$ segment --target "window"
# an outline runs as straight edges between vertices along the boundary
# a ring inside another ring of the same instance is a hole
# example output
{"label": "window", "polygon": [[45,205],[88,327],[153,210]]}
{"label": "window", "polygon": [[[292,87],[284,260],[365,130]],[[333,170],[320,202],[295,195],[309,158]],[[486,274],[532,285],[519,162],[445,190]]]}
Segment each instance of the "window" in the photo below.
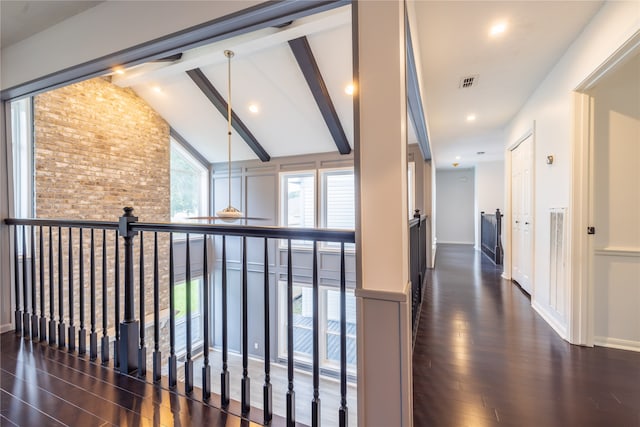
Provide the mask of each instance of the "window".
{"label": "window", "polygon": [[33,159],[31,98],[27,98],[11,103],[11,129],[13,162],[14,196],[14,202],[15,210],[14,214],[16,218],[28,218],[33,216],[33,169],[32,165]]}
{"label": "window", "polygon": [[[186,323],[187,305],[186,282],[182,282],[174,285],[174,304],[176,323],[176,336],[175,343],[177,352],[186,351]],[[191,280],[191,307],[192,331],[191,341],[196,345],[203,340],[201,308],[201,298],[203,282],[202,277]]]}
{"label": "window", "polygon": [[[353,169],[338,169],[336,170],[326,170],[322,171],[322,227],[332,229],[342,229],[351,230],[355,229],[355,191],[354,174]],[[336,242],[322,242],[322,248],[327,249],[340,249],[340,244]],[[345,250],[351,251],[355,250],[355,245],[351,243],[346,243]]]}
{"label": "window", "polygon": [[[315,183],[315,172],[301,172],[299,173],[287,173],[281,174],[281,225],[286,227],[307,228],[315,228],[315,212],[316,208]],[[312,247],[312,241],[291,240],[292,246],[301,247]],[[281,240],[281,247],[287,246],[287,240]]]}
{"label": "window", "polygon": [[[339,369],[340,361],[340,291],[334,288],[321,286],[319,292],[319,351],[321,367],[334,370]],[[301,284],[293,284],[293,317],[294,355],[297,360],[311,362],[313,357],[313,291],[311,285]],[[356,307],[353,290],[346,290],[347,359],[348,371],[355,371],[356,359]],[[278,292],[280,297],[279,306],[279,357],[286,359],[287,355],[287,283],[281,280]]]}
{"label": "window", "polygon": [[284,174],[281,175],[281,191],[282,209],[281,224],[286,227],[311,228],[315,227],[315,172],[304,172],[306,173]]}
{"label": "window", "polygon": [[323,208],[322,223],[323,228],[353,230],[355,227],[355,211],[354,174],[352,169],[346,170],[338,170],[322,171],[323,194],[322,201]]}
{"label": "window", "polygon": [[208,171],[179,144],[175,140],[171,139],[170,163],[171,207],[171,221],[176,222],[183,221],[194,216],[202,216],[207,215],[208,209]]}

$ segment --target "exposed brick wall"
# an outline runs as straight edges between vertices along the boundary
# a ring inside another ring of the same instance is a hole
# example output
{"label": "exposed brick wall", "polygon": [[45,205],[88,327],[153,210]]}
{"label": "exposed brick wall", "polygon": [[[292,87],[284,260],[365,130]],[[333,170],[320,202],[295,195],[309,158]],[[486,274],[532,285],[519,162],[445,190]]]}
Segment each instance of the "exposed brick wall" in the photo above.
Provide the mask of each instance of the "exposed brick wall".
{"label": "exposed brick wall", "polygon": [[[97,78],[38,95],[34,101],[35,174],[36,216],[40,218],[54,218],[117,221],[124,206],[131,206],[141,222],[170,222],[170,155],[169,126],[165,120],[131,90],[112,85],[108,79]],[[109,335],[113,338],[115,294],[114,231],[107,231],[107,302]],[[149,318],[153,309],[153,236],[150,232],[145,238],[145,317]],[[168,263],[169,247],[167,235],[159,238],[160,309],[168,307]],[[98,333],[102,333],[102,232],[98,230],[95,235],[96,255],[96,311]],[[89,266],[90,236],[88,229],[84,234],[84,246],[85,327],[88,331],[90,278]],[[79,252],[77,246],[79,231],[74,229],[74,262],[75,326],[79,327]],[[65,312],[65,323],[69,325],[68,299],[68,230],[62,228]],[[139,237],[134,240],[135,283],[135,318],[141,318],[138,312],[139,254]],[[120,238],[120,318],[122,321],[124,256]],[[54,270],[59,272],[57,243],[58,231],[53,229]],[[49,297],[48,278],[49,264],[45,263],[47,314]],[[54,285],[54,305],[57,319],[57,281]],[[48,240],[48,230],[43,230]],[[147,346],[151,342],[147,336]]]}
{"label": "exposed brick wall", "polygon": [[118,87],[104,79],[96,78],[42,94],[34,98],[36,216],[46,218],[72,218],[116,221],[125,206],[133,206],[141,221],[170,221],[169,126],[165,120],[131,90]]}

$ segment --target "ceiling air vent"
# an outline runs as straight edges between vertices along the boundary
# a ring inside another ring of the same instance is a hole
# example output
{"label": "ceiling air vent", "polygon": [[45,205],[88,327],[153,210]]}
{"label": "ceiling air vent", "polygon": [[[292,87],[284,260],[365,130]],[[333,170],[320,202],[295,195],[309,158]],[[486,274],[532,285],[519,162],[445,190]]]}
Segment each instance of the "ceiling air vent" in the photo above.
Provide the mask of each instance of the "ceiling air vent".
{"label": "ceiling air vent", "polygon": [[478,77],[478,75],[472,75],[470,76],[466,76],[461,78],[459,83],[459,87],[460,89],[471,88],[472,86],[477,85]]}

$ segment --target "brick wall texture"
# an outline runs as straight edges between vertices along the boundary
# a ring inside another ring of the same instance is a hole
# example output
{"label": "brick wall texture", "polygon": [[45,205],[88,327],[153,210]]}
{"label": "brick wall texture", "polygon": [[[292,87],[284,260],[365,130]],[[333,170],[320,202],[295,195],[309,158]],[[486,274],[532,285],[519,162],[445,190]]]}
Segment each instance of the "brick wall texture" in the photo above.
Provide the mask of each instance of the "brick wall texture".
{"label": "brick wall texture", "polygon": [[169,127],[165,120],[131,90],[118,87],[101,77],[51,91],[37,96],[34,103],[36,213],[38,217],[117,221],[124,206],[133,206],[141,221],[156,222],[170,220]]}

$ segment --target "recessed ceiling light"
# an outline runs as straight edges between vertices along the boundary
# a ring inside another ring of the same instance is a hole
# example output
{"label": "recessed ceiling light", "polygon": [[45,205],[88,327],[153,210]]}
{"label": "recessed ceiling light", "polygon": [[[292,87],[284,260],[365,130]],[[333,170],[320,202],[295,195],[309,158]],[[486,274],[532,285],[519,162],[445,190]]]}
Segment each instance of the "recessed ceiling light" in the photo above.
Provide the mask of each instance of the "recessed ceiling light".
{"label": "recessed ceiling light", "polygon": [[157,93],[161,93],[162,92],[162,88],[158,86],[154,86],[153,89],[153,91]]}
{"label": "recessed ceiling light", "polygon": [[471,114],[467,115],[466,119],[468,122],[472,122],[476,120],[476,115],[474,114]]}
{"label": "recessed ceiling light", "polygon": [[490,30],[490,35],[494,37],[499,35],[505,32],[508,25],[504,22],[500,22],[492,26]]}
{"label": "recessed ceiling light", "polygon": [[116,67],[114,70],[115,73],[121,75],[125,74],[125,73],[124,69],[120,67]]}
{"label": "recessed ceiling light", "polygon": [[352,84],[348,84],[345,88],[345,93],[349,95],[353,95],[355,90],[354,85]]}
{"label": "recessed ceiling light", "polygon": [[250,104],[248,108],[250,112],[254,113],[258,113],[259,112],[259,108],[257,104]]}
{"label": "recessed ceiling light", "polygon": [[461,158],[461,156],[456,156],[455,158],[456,160],[460,160]]}

